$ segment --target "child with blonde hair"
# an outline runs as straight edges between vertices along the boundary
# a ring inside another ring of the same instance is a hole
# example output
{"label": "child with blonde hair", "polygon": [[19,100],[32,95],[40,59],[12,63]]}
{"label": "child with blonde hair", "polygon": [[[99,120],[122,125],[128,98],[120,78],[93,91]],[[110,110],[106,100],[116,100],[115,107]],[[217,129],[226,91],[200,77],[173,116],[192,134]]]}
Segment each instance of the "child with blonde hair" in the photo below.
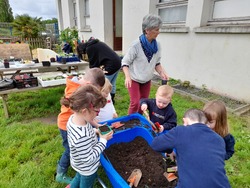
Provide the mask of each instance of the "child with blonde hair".
{"label": "child with blonde hair", "polygon": [[149,111],[149,119],[154,123],[158,122],[160,125],[160,129],[159,133],[165,130],[169,130],[176,126],[177,124],[177,116],[175,111],[171,103],[171,101],[174,91],[172,87],[168,85],[161,85],[157,90],[155,99],[140,99],[141,109],[143,112],[147,110]]}
{"label": "child with blonde hair", "polygon": [[114,118],[117,118],[118,116],[115,109],[113,102],[111,98],[111,94],[110,93],[112,89],[112,85],[109,80],[110,79],[105,78],[105,83],[101,91],[103,95],[107,100],[107,101],[106,105],[102,108],[101,108],[99,113],[97,117],[96,118],[97,122],[102,122],[107,121]]}
{"label": "child with blonde hair", "polygon": [[234,138],[229,132],[229,128],[227,120],[227,112],[225,104],[222,101],[214,100],[205,104],[203,110],[208,120],[208,126],[212,129],[224,139],[225,143],[226,151],[225,160],[227,160],[233,156],[234,152],[235,139]]}
{"label": "child with blonde hair", "polygon": [[[81,86],[74,92],[68,97],[66,96],[61,99],[61,104],[65,106],[70,108],[73,112],[68,121],[67,126],[68,138],[68,142],[70,150],[70,163],[73,169],[77,172],[74,178],[70,184],[70,188],[87,187],[93,187],[94,182],[97,176],[97,171],[100,164],[100,155],[104,150],[106,146],[107,140],[112,139],[113,131],[103,135],[93,127],[90,123],[97,115],[100,110],[106,103],[106,99],[102,95],[102,94],[96,87],[89,84],[90,85]],[[99,141],[96,134],[96,133],[99,135]]]}

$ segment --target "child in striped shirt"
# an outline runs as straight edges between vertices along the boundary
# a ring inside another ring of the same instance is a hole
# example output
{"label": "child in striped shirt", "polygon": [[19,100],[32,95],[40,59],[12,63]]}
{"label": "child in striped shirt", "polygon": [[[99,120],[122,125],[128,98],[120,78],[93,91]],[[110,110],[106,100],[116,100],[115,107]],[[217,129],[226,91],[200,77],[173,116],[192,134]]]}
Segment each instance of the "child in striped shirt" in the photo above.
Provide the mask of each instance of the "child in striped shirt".
{"label": "child in striped shirt", "polygon": [[[93,127],[89,122],[93,120],[97,115],[102,107],[106,104],[106,99],[102,95],[100,91],[94,86],[89,84],[84,86],[80,86],[71,96],[67,98],[65,97],[61,99],[61,104],[66,106],[70,108],[74,113],[70,117],[67,124],[68,140],[69,145],[70,149],[70,162],[73,169],[77,172],[74,178],[70,184],[70,188],[86,187],[87,188],[93,187],[97,174],[98,167],[100,163],[100,156],[106,146],[107,140],[112,139],[113,131],[103,135]],[[99,141],[96,133],[100,136]]]}

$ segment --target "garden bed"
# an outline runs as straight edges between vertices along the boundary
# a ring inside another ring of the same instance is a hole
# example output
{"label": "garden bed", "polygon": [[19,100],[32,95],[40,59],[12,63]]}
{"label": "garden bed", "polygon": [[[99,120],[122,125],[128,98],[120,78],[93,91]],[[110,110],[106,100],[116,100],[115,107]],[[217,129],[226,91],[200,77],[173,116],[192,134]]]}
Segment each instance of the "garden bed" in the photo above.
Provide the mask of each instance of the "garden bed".
{"label": "garden bed", "polygon": [[[189,96],[195,100],[199,100],[204,102],[205,103],[212,100],[220,100],[224,102],[228,110],[229,111],[234,113],[238,115],[243,115],[249,113],[250,109],[250,104],[230,98],[226,96],[218,95],[220,94],[213,93],[205,89],[202,89],[191,86],[189,82],[187,87],[185,84],[180,84],[180,82],[175,80],[170,80],[168,84],[172,86],[174,88],[175,92],[180,93],[178,94]],[[155,75],[152,81],[156,84],[159,85],[161,85],[161,78],[160,80],[159,76]]]}
{"label": "garden bed", "polygon": [[239,115],[243,114],[250,110],[250,105],[244,102],[239,101],[228,97],[227,96],[223,96],[210,92],[205,89],[201,89],[192,87],[186,87],[179,84],[172,86],[176,92],[182,94],[187,95],[193,98],[193,99],[200,100],[204,102],[207,102],[213,100],[219,100],[224,102],[226,106],[229,111],[235,113]]}

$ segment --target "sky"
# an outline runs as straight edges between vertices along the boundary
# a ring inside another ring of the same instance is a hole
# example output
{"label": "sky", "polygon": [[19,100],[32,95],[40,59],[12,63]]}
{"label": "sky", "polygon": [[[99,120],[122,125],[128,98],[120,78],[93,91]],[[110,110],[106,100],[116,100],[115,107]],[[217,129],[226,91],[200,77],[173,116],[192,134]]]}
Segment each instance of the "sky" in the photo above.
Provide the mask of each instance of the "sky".
{"label": "sky", "polygon": [[32,17],[42,17],[42,21],[43,20],[54,18],[57,18],[57,13],[55,0],[9,0],[9,3],[12,9],[13,15],[15,17],[17,13],[18,15],[27,14]]}

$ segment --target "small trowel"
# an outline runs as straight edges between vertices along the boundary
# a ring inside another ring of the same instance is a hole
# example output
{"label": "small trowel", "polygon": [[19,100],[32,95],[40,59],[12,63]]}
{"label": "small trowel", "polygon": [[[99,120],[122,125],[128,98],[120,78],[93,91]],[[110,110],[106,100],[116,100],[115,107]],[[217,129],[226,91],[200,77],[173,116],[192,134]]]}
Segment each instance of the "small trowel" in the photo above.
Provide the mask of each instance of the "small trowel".
{"label": "small trowel", "polygon": [[131,187],[134,187],[132,186],[137,187],[142,176],[142,173],[140,169],[134,169],[129,177],[127,181],[129,182],[129,187],[133,188]]}
{"label": "small trowel", "polygon": [[115,122],[111,124],[111,128],[114,129],[116,129],[120,127],[124,126],[124,123],[119,122]]}
{"label": "small trowel", "polygon": [[146,111],[143,111],[143,113],[146,117],[148,121],[152,127],[153,129],[156,133],[159,132],[159,126],[156,125],[150,120],[149,115]]}

